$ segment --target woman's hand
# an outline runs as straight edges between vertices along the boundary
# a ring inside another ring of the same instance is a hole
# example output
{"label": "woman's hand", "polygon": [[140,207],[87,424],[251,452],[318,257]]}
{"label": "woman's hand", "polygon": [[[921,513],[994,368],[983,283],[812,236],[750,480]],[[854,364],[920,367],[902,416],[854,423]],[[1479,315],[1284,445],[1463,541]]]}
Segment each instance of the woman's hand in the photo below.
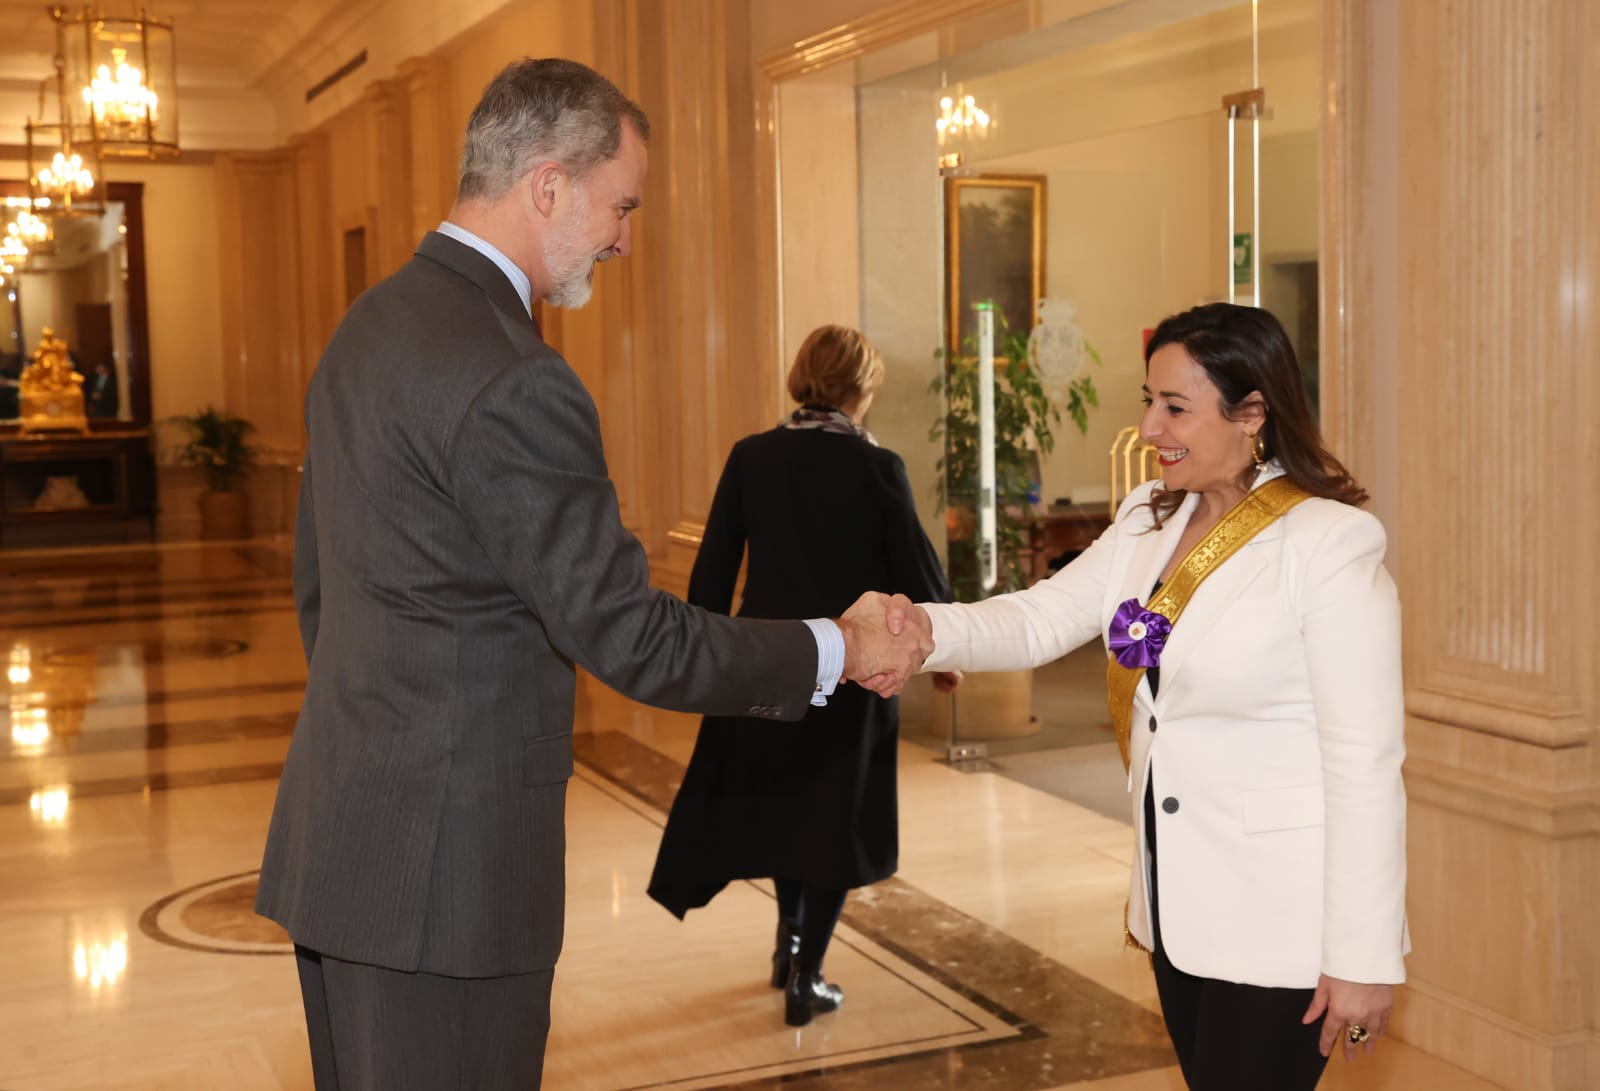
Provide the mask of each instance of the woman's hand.
{"label": "woman's hand", "polygon": [[934,689],[941,693],[951,693],[960,685],[963,679],[963,674],[959,671],[938,671],[931,674]]}
{"label": "woman's hand", "polygon": [[[1327,1058],[1336,1043],[1342,1043],[1346,1060],[1355,1060],[1357,1044],[1363,1044],[1367,1053],[1371,1055],[1377,1041],[1385,1032],[1393,1005],[1393,986],[1386,984],[1364,984],[1342,980],[1323,974],[1320,978],[1312,1001],[1302,1021],[1308,1025],[1327,1012],[1320,1040],[1320,1052]],[[1347,1032],[1350,1027],[1364,1028],[1367,1034],[1363,1043],[1352,1042]]]}

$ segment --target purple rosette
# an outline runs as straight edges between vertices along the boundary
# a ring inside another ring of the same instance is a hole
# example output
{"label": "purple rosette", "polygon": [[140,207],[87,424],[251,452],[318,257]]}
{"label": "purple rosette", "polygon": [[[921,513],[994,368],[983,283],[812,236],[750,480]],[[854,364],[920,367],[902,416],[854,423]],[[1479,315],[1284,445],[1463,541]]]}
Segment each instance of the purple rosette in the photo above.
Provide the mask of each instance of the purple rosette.
{"label": "purple rosette", "polygon": [[1159,665],[1160,655],[1172,627],[1171,621],[1162,614],[1148,610],[1136,599],[1128,599],[1117,608],[1109,628],[1109,647],[1120,665],[1128,669],[1147,668]]}

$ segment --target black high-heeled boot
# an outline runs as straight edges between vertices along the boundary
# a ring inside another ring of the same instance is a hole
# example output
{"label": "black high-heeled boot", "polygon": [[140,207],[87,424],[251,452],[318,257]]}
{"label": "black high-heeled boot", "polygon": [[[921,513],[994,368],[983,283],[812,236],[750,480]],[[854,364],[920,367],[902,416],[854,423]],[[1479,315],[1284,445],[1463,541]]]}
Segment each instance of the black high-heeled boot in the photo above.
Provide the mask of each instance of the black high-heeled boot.
{"label": "black high-heeled boot", "polygon": [[772,957],[771,987],[775,989],[784,989],[792,972],[794,959],[798,953],[800,942],[799,927],[787,921],[780,919],[777,929],[774,951]]}
{"label": "black high-heeled boot", "polygon": [[809,1024],[815,1014],[836,1011],[843,1003],[843,992],[838,986],[825,982],[820,971],[809,971],[802,969],[797,958],[785,992],[785,1023],[790,1026],[803,1026]]}

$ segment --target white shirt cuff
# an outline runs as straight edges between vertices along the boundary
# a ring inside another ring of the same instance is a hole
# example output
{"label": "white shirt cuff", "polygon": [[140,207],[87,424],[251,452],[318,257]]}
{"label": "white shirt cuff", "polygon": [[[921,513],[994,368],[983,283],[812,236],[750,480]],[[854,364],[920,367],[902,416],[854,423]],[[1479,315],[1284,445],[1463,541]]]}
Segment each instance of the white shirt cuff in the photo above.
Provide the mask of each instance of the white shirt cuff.
{"label": "white shirt cuff", "polygon": [[842,676],[845,658],[845,645],[842,633],[836,623],[830,619],[804,619],[817,641],[818,661],[816,685],[809,704],[818,707],[826,707],[827,697],[833,694]]}

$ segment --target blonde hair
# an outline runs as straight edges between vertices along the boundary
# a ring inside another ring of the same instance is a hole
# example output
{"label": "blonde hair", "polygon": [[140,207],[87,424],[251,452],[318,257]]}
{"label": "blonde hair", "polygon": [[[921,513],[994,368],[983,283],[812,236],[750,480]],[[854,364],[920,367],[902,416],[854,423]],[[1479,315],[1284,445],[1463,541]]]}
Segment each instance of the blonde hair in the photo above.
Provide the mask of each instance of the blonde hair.
{"label": "blonde hair", "polygon": [[798,403],[844,410],[881,386],[885,375],[884,361],[880,352],[865,335],[856,330],[836,325],[824,325],[813,331],[799,349],[787,377],[788,393]]}

